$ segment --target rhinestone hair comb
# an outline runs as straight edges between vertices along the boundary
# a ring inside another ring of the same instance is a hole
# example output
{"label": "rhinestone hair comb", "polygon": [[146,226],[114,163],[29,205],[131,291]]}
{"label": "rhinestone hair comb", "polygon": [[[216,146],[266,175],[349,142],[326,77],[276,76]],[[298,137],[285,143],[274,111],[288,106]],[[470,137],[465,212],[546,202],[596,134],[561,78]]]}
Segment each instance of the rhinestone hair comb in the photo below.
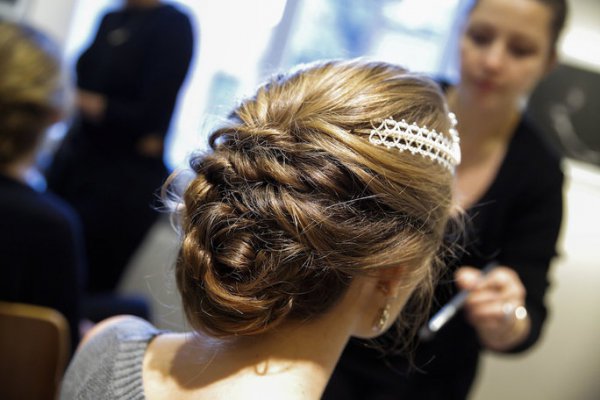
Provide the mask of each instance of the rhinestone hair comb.
{"label": "rhinestone hair comb", "polygon": [[397,121],[392,118],[388,118],[382,121],[379,126],[371,130],[369,137],[369,141],[373,144],[386,146],[388,148],[397,148],[400,152],[408,151],[412,154],[417,154],[434,160],[446,168],[452,173],[454,173],[456,166],[460,164],[461,159],[460,140],[456,127],[457,121],[453,113],[448,113],[452,126],[449,131],[450,137],[444,135],[433,130],[426,129],[426,126],[420,127],[416,123],[408,124],[405,120]]}

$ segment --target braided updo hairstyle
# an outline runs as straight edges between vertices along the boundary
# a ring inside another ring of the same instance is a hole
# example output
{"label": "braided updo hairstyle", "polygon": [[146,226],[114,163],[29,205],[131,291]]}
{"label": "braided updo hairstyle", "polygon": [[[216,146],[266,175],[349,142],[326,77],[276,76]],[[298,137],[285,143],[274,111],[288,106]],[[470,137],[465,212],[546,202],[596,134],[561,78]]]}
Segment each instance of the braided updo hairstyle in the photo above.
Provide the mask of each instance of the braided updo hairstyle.
{"label": "braided updo hairstyle", "polygon": [[32,152],[42,139],[46,129],[51,123],[54,117],[65,112],[68,105],[69,87],[62,72],[58,47],[42,33],[30,27],[7,21],[0,21],[0,167],[13,162]]}
{"label": "braided updo hairstyle", "polygon": [[452,204],[452,173],[429,158],[369,144],[368,134],[373,125],[388,117],[417,123],[440,132],[448,132],[450,125],[443,96],[433,81],[385,63],[353,60],[323,62],[303,67],[288,75],[278,75],[258,89],[255,96],[244,101],[233,111],[228,125],[213,132],[209,140],[211,151],[193,156],[189,164],[195,175],[180,197],[176,208],[182,236],[182,244],[176,264],[176,278],[186,315],[193,327],[219,337],[256,334],[268,331],[288,319],[309,319],[325,312],[340,299],[354,277],[377,268],[402,266],[405,282],[419,282],[427,298],[430,294],[432,264],[440,247]]}

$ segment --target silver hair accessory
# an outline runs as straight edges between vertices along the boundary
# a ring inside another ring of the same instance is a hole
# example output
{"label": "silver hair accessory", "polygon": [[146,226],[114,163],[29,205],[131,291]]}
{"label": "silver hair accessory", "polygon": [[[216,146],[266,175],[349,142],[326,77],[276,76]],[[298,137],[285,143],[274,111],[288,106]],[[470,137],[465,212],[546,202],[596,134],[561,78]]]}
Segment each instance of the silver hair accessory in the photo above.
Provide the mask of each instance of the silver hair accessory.
{"label": "silver hair accessory", "polygon": [[373,144],[386,146],[388,149],[393,147],[397,148],[401,151],[408,151],[434,160],[446,168],[452,173],[454,173],[456,166],[460,164],[461,159],[460,140],[456,127],[457,122],[456,117],[453,113],[448,113],[452,126],[449,131],[450,138],[433,130],[426,129],[426,126],[420,127],[416,123],[408,124],[405,120],[397,121],[392,118],[388,118],[382,121],[379,126],[371,130],[369,137],[369,141]]}

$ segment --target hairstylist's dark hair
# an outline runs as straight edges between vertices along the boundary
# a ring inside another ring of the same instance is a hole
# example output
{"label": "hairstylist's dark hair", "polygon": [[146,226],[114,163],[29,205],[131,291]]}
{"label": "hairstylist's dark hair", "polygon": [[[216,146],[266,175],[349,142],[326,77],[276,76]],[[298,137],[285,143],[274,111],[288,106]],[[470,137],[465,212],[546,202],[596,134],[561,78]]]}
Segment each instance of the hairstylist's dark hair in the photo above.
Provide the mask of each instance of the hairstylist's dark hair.
{"label": "hairstylist's dark hair", "polygon": [[415,122],[440,132],[449,132],[450,123],[444,98],[437,85],[429,79],[385,63],[354,60],[323,62],[303,67],[288,75],[278,75],[259,89],[254,97],[243,101],[232,114],[228,125],[213,132],[209,140],[211,151],[193,156],[189,164],[195,175],[175,204],[182,233],[182,244],[176,264],[176,277],[186,315],[192,326],[216,336],[250,335],[268,331],[284,321],[309,319],[328,311],[340,298],[354,277],[376,269],[401,266],[405,283],[420,283],[418,293],[426,304],[431,297],[432,271],[452,206],[452,175],[446,168],[426,157],[370,144],[367,134],[374,124],[388,117]]}
{"label": "hairstylist's dark hair", "polygon": [[[568,4],[567,0],[530,0],[533,1],[537,1],[550,8],[552,15],[550,30],[551,36],[551,48],[555,53],[557,43],[564,28],[568,14]],[[480,0],[473,0],[468,8],[468,14],[476,7]]]}
{"label": "hairstylist's dark hair", "polygon": [[568,5],[567,0],[536,0],[549,7],[552,11],[553,16],[551,25],[552,41],[552,45],[553,49],[555,49],[559,38],[564,28],[567,19],[568,13]]}

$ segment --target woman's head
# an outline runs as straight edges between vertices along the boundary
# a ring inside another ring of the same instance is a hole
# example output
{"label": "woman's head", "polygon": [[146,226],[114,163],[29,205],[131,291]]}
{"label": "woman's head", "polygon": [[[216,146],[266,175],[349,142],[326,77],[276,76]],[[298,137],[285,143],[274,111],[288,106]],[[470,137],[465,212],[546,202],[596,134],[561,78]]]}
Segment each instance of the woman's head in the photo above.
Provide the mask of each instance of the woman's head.
{"label": "woman's head", "polygon": [[556,45],[566,19],[567,11],[566,0],[475,0],[468,11],[466,24],[461,40],[461,83],[479,97],[496,97],[513,102],[529,94],[554,63],[556,58]]}
{"label": "woman's head", "polygon": [[61,71],[57,48],[41,33],[31,28],[8,22],[0,22],[0,94],[0,165],[10,164],[32,153],[40,143],[46,128],[65,110],[67,90]]}
{"label": "woman's head", "polygon": [[[547,26],[552,50],[556,53],[556,48],[559,38],[566,23],[568,12],[568,5],[567,0],[531,0],[547,8],[550,13],[549,25]],[[472,12],[483,0],[472,0],[468,9],[468,13]]]}
{"label": "woman's head", "polygon": [[217,336],[248,335],[264,332],[287,320],[311,319],[326,312],[339,300],[355,277],[384,268],[400,267],[403,283],[408,287],[417,284],[425,293],[431,284],[431,266],[436,258],[452,204],[452,173],[444,166],[428,157],[369,142],[369,132],[385,118],[403,119],[440,132],[448,132],[451,126],[443,96],[436,85],[429,80],[388,64],[362,61],[331,61],[308,66],[290,74],[277,76],[259,89],[255,96],[242,102],[233,112],[228,125],[212,133],[209,141],[212,152],[192,157],[190,165],[195,175],[185,190],[179,209],[183,240],[176,267],[177,281],[186,314],[193,326]]}

